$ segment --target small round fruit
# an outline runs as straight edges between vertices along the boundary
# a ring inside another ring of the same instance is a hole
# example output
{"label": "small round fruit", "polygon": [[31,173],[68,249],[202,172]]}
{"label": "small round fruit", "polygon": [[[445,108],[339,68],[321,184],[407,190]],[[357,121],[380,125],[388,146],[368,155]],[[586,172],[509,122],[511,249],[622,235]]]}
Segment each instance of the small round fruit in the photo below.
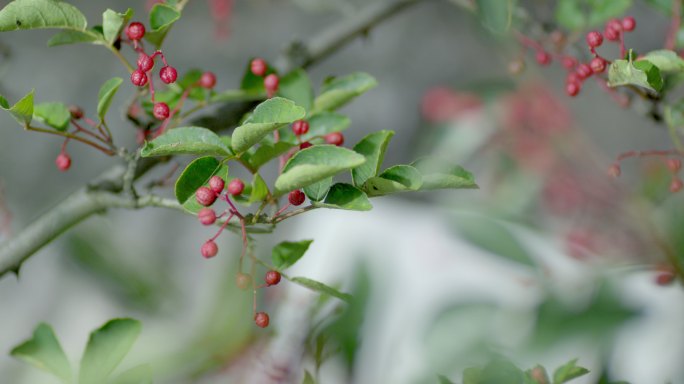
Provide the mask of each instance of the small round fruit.
{"label": "small round fruit", "polygon": [[258,327],[262,328],[266,328],[269,324],[270,319],[269,318],[268,314],[264,312],[257,312],[255,316],[255,323]]}
{"label": "small round fruit", "polygon": [[162,81],[166,84],[170,84],[175,82],[177,78],[177,70],[173,67],[169,66],[165,66],[163,67],[162,67],[159,74]]}
{"label": "small round fruit", "polygon": [[142,70],[138,69],[134,71],[133,71],[130,78],[133,85],[141,87],[142,86],[146,85],[148,81],[148,78],[146,74]]}
{"label": "small round fruit", "polygon": [[603,58],[599,57],[596,57],[591,60],[590,65],[591,68],[594,73],[603,73],[605,70],[606,66],[606,62]]}
{"label": "small round fruit", "polygon": [[215,192],[208,187],[202,187],[198,188],[195,194],[197,202],[201,205],[207,207],[212,205],[216,200],[217,196]]}
{"label": "small round fruit", "polygon": [[607,40],[611,41],[615,41],[619,40],[620,36],[620,31],[614,28],[609,25],[608,27],[607,25],[604,31],[604,34]]}
{"label": "small round fruit", "polygon": [[245,186],[243,181],[239,178],[235,178],[229,182],[227,189],[230,194],[234,196],[236,196],[240,195],[243,191]]}
{"label": "small round fruit", "polygon": [[306,141],[307,142],[303,142],[299,145],[299,149],[302,150],[313,146],[310,142]]}
{"label": "small round fruit", "polygon": [[138,57],[137,63],[138,69],[139,69],[144,72],[148,72],[149,71],[153,68],[154,64],[154,60],[150,56],[143,52],[141,52]]}
{"label": "small round fruit", "polygon": [[666,164],[670,171],[674,173],[678,172],[681,168],[681,160],[676,158],[670,158],[666,160]]}
{"label": "small round fruit", "polygon": [[297,206],[302,205],[300,204],[304,203],[306,197],[304,193],[300,190],[292,190],[288,195],[288,200],[292,205]]}
{"label": "small round fruit", "polygon": [[268,286],[277,285],[281,280],[281,274],[278,272],[274,270],[269,270],[265,275],[265,281]]}
{"label": "small round fruit", "polygon": [[591,48],[595,48],[600,46],[603,42],[603,37],[601,33],[597,31],[592,31],[586,34],[586,41],[589,47]]}
{"label": "small round fruit", "polygon": [[131,23],[130,23],[126,30],[126,34],[128,38],[134,41],[136,41],[141,40],[144,36],[146,31],[145,27],[142,23],[138,22],[133,22]]}
{"label": "small round fruit", "polygon": [[581,87],[579,82],[568,82],[566,85],[566,92],[569,96],[573,97],[577,95],[580,91]]}
{"label": "small round fruit", "polygon": [[209,240],[203,244],[201,248],[201,253],[203,257],[208,259],[213,257],[217,255],[218,251],[218,247],[214,241],[213,240]]}
{"label": "small round fruit", "polygon": [[671,182],[671,183],[669,188],[670,192],[675,193],[681,191],[684,186],[684,184],[681,179],[677,178],[674,178]]}
{"label": "small round fruit", "polygon": [[69,112],[71,116],[72,119],[77,120],[81,119],[84,115],[84,111],[79,107],[74,105],[70,106],[69,107]]}
{"label": "small round fruit", "polygon": [[239,289],[243,290],[247,290],[250,286],[252,282],[252,279],[250,275],[242,273],[238,273],[236,277],[236,284]]}
{"label": "small round fruit", "polygon": [[207,71],[202,74],[199,82],[201,87],[208,89],[212,89],[215,85],[217,80],[216,79],[216,75],[212,72]]}
{"label": "small round fruit", "polygon": [[551,63],[551,55],[547,52],[542,50],[538,50],[536,54],[536,60],[538,64],[543,65],[547,65]]}
{"label": "small round fruit", "polygon": [[563,56],[562,63],[563,67],[570,70],[571,69],[575,68],[577,65],[577,60],[574,58],[569,56],[565,56],[564,58]]}
{"label": "small round fruit", "polygon": [[621,24],[624,31],[630,32],[634,30],[636,26],[636,22],[633,16],[628,16],[624,18],[623,19],[621,23]]}
{"label": "small round fruit", "polygon": [[341,146],[344,142],[344,136],[339,132],[333,132],[328,134],[324,136],[325,141],[329,144],[332,144],[337,146]]}
{"label": "small round fruit", "polygon": [[209,181],[209,186],[216,194],[220,194],[223,190],[225,186],[225,181],[219,176],[212,176]]}
{"label": "small round fruit", "polygon": [[250,69],[253,74],[257,76],[264,76],[266,72],[267,68],[267,64],[266,63],[263,59],[259,58],[256,58],[251,61],[250,65]]}
{"label": "small round fruit", "polygon": [[71,160],[70,156],[66,153],[65,154],[64,152],[59,154],[55,160],[55,163],[57,167],[61,172],[65,172],[70,168],[71,164]]}
{"label": "small round fruit", "polygon": [[298,120],[293,123],[292,128],[293,133],[298,136],[308,133],[309,129],[309,123],[305,120]]}
{"label": "small round fruit", "polygon": [[271,95],[278,91],[279,83],[279,77],[275,74],[270,74],[264,78],[264,86],[267,92]]}
{"label": "small round fruit", "polygon": [[208,226],[209,225],[213,225],[216,221],[217,217],[215,212],[213,209],[209,208],[202,208],[198,213],[198,220],[199,220],[201,224]]}
{"label": "small round fruit", "polygon": [[168,118],[170,114],[170,110],[168,105],[167,104],[163,102],[159,102],[159,103],[154,104],[153,110],[153,114],[156,119],[160,120],[164,120]]}
{"label": "small round fruit", "polygon": [[674,282],[675,278],[675,274],[673,272],[669,271],[661,271],[657,273],[656,278],[655,280],[657,285],[664,286],[670,285],[670,284]]}
{"label": "small round fruit", "polygon": [[585,79],[589,77],[593,74],[593,72],[591,68],[588,64],[584,63],[583,63],[578,66],[578,67],[576,71],[578,75],[579,75],[581,79]]}

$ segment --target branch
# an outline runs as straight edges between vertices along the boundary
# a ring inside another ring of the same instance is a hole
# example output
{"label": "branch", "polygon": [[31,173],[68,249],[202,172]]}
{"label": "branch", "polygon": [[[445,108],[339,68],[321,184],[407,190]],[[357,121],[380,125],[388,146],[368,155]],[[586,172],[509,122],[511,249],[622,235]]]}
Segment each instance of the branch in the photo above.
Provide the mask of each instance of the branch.
{"label": "branch", "polygon": [[[122,193],[127,166],[117,165],[89,185],[75,192],[28,226],[15,236],[0,245],[0,277],[9,272],[18,273],[22,263],[48,243],[70,228],[94,214],[112,208],[136,209],[151,206],[182,210],[181,206],[171,200],[151,196],[137,197]],[[357,37],[366,33],[381,22],[423,0],[389,0],[366,7],[356,15],[343,20],[325,30],[309,41],[292,43],[278,60],[281,71],[286,72],[298,67],[307,67],[315,64],[343,47]],[[218,130],[235,125],[243,115],[254,107],[253,102],[228,105],[217,112],[217,116],[200,119],[195,122],[211,129]],[[141,159],[137,166],[135,179],[139,178],[167,158]],[[258,232],[260,228],[254,228],[254,232]],[[131,181],[127,175],[127,184]]]}

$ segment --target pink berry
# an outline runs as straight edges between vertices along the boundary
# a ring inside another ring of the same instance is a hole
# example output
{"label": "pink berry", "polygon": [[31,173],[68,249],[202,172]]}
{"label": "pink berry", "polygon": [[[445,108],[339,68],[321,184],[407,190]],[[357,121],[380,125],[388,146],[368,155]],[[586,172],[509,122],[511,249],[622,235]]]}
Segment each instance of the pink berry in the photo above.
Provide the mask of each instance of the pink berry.
{"label": "pink berry", "polygon": [[265,281],[268,286],[277,285],[281,280],[281,275],[278,271],[271,270],[266,273],[265,277]]}
{"label": "pink berry", "polygon": [[266,72],[267,68],[267,64],[264,60],[260,58],[256,58],[251,61],[250,65],[250,69],[253,74],[257,76],[264,76]]}
{"label": "pink berry", "polygon": [[538,50],[536,54],[536,60],[538,64],[543,65],[547,65],[551,63],[551,55],[547,52],[542,50]]}
{"label": "pink berry", "polygon": [[225,186],[225,182],[221,177],[217,176],[212,176],[209,181],[209,186],[216,194],[220,194],[223,190]]}
{"label": "pink berry", "polygon": [[610,26],[606,26],[604,33],[607,40],[611,41],[615,41],[619,40],[620,36],[620,31]]}
{"label": "pink berry", "polygon": [[595,48],[600,46],[603,42],[603,37],[601,33],[597,31],[592,31],[586,34],[586,41],[589,47],[591,48]]}
{"label": "pink berry", "polygon": [[578,67],[576,71],[579,76],[581,79],[585,79],[589,77],[593,74],[593,72],[591,68],[588,64],[584,63],[583,63],[578,66]]}
{"label": "pink berry", "polygon": [[229,184],[227,189],[230,194],[234,196],[240,195],[243,191],[245,186],[242,180],[238,178],[234,178],[236,179],[231,180]]}
{"label": "pink berry", "polygon": [[142,70],[138,69],[134,71],[133,71],[130,78],[133,85],[138,86],[140,87],[145,85],[148,81],[148,77],[147,76]]}
{"label": "pink berry", "polygon": [[295,135],[299,136],[305,134],[309,131],[309,123],[305,120],[298,120],[298,121],[293,122],[292,129]]}
{"label": "pink berry", "polygon": [[344,142],[344,136],[339,132],[334,132],[328,134],[324,136],[325,141],[329,144],[332,144],[337,146],[341,146]]}
{"label": "pink berry", "polygon": [[624,31],[630,32],[634,30],[636,26],[636,22],[633,16],[628,16],[623,19],[621,24]]}
{"label": "pink berry", "polygon": [[255,323],[258,327],[262,328],[266,328],[269,324],[270,320],[268,314],[264,312],[258,312],[255,316]]}
{"label": "pink berry", "polygon": [[160,103],[155,103],[153,107],[153,116],[159,120],[164,120],[168,118],[170,114],[170,110],[168,105],[167,104],[163,102],[158,102]]}
{"label": "pink berry", "polygon": [[238,273],[236,277],[236,284],[239,289],[244,290],[248,289],[252,281],[252,280],[251,276],[243,273]]}
{"label": "pink berry", "polygon": [[175,82],[177,78],[177,71],[174,67],[168,66],[164,66],[160,71],[160,77],[162,81],[166,84],[170,84]]}
{"label": "pink berry", "polygon": [[599,57],[596,57],[591,60],[590,64],[591,70],[595,73],[601,73],[605,71],[606,66],[606,62],[603,58]]}
{"label": "pink berry", "polygon": [[208,89],[212,89],[215,86],[216,82],[216,77],[214,73],[212,72],[207,71],[202,74],[199,82],[201,87]]}
{"label": "pink berry", "polygon": [[563,67],[567,69],[573,69],[577,64],[577,60],[574,58],[569,56],[565,56],[564,58],[563,56],[562,63]]}
{"label": "pink berry", "polygon": [[279,77],[275,74],[270,74],[264,78],[264,86],[269,96],[270,97],[271,97],[277,92],[279,85]]}
{"label": "pink berry", "polygon": [[137,62],[138,69],[144,72],[148,72],[149,71],[153,68],[154,64],[154,59],[153,59],[145,53],[141,52],[139,55]]}
{"label": "pink berry", "polygon": [[214,210],[210,208],[202,208],[198,213],[198,220],[204,225],[210,225],[214,224],[217,218]]}
{"label": "pink berry", "polygon": [[59,154],[55,160],[55,163],[57,167],[61,172],[65,172],[70,168],[71,164],[71,159],[70,157],[67,153],[63,152]]}
{"label": "pink berry", "polygon": [[622,23],[620,20],[616,19],[611,19],[606,25],[606,26],[619,32],[620,31],[622,31]]}
{"label": "pink berry", "polygon": [[674,173],[678,172],[681,168],[681,159],[671,158],[666,160],[666,164],[670,171]]}
{"label": "pink berry", "polygon": [[568,82],[566,85],[566,92],[569,96],[573,97],[577,95],[580,91],[581,87],[580,83],[576,82]]}
{"label": "pink berry", "polygon": [[142,23],[138,22],[133,22],[127,27],[126,32],[128,38],[134,41],[140,40],[144,37],[145,33],[146,32],[145,27]]}
{"label": "pink berry", "polygon": [[196,199],[199,204],[206,207],[211,206],[216,200],[217,196],[215,192],[208,187],[203,186],[197,189],[196,194]]}
{"label": "pink berry", "polygon": [[69,111],[72,118],[73,119],[78,120],[84,117],[84,111],[79,107],[74,105],[70,105],[72,106],[69,106]]}
{"label": "pink berry", "polygon": [[566,78],[566,82],[569,83],[573,82],[580,83],[582,82],[582,80],[579,75],[575,72],[569,72]]}
{"label": "pink berry", "polygon": [[621,174],[621,169],[619,164],[614,164],[609,167],[608,172],[609,175],[615,178],[619,177]]}
{"label": "pink berry", "polygon": [[299,149],[302,150],[313,146],[310,142],[306,141],[307,142],[303,142],[299,145]]}
{"label": "pink berry", "polygon": [[203,244],[201,248],[201,253],[204,258],[208,259],[213,257],[217,255],[218,251],[218,247],[216,243],[212,240],[209,240]]}
{"label": "pink berry", "polygon": [[678,192],[684,187],[684,183],[678,178],[673,178],[669,188],[670,192],[674,193]]}
{"label": "pink berry", "polygon": [[304,193],[300,190],[294,190],[289,193],[288,198],[289,201],[292,205],[297,206],[301,205],[305,200],[306,197]]}

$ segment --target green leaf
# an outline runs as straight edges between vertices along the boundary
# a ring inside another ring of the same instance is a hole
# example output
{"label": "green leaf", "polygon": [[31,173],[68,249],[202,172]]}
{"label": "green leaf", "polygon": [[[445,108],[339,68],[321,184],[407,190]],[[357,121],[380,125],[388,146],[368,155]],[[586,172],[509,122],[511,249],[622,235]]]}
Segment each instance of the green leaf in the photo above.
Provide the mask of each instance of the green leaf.
{"label": "green leaf", "polygon": [[59,343],[51,327],[41,322],[33,332],[33,337],[20,345],[13,348],[9,355],[32,365],[37,368],[51,373],[59,378],[66,383],[71,381],[72,373],[70,364]]}
{"label": "green leaf", "polygon": [[305,71],[301,69],[296,69],[281,78],[279,84],[278,95],[291,100],[308,111],[312,109],[314,95],[312,86],[309,78]]}
{"label": "green leaf", "polygon": [[280,271],[288,268],[296,263],[304,254],[308,249],[313,240],[301,240],[303,241],[294,242],[284,241],[275,246],[272,251],[272,262],[275,268]]}
{"label": "green leaf", "polygon": [[264,95],[251,93],[243,90],[236,90],[232,89],[230,90],[224,90],[226,91],[212,93],[209,99],[209,103],[233,102],[252,101],[263,99]]}
{"label": "green leaf", "polygon": [[420,189],[422,185],[422,177],[419,171],[414,167],[407,165],[396,165],[387,169],[377,176],[369,178],[361,188],[370,196],[379,196],[408,191],[414,191]]}
{"label": "green leaf", "polygon": [[658,50],[652,51],[646,54],[642,59],[650,62],[657,67],[658,67],[661,73],[674,72],[679,72],[684,71],[684,60],[675,52],[670,50],[666,50]]}
{"label": "green leaf", "polygon": [[553,384],[562,384],[572,380],[578,377],[584,376],[590,372],[587,368],[580,367],[576,365],[578,359],[574,359],[560,367],[554,372],[553,379]]}
{"label": "green leaf", "polygon": [[330,177],[307,186],[303,188],[303,190],[307,197],[312,201],[316,202],[321,200],[325,197],[329,190],[334,178]]}
{"label": "green leaf", "polygon": [[626,60],[616,60],[608,67],[608,85],[612,87],[630,85],[639,86],[654,92],[658,92],[662,88],[663,82],[659,69],[649,61],[645,60],[641,60],[633,62]]}
{"label": "green leaf", "polygon": [[356,97],[364,93],[373,88],[377,85],[377,81],[371,75],[364,73],[354,73],[343,77],[334,78],[323,85],[320,95],[315,99],[312,115],[314,112],[327,111],[333,111],[343,106]]}
{"label": "green leaf", "polygon": [[331,145],[317,145],[297,152],[287,163],[283,169],[282,173],[275,182],[275,188],[277,196],[295,189],[299,189],[328,178],[335,175],[340,172],[357,167],[365,162],[365,158],[355,152],[345,148]]}
{"label": "green leaf", "polygon": [[313,204],[320,207],[342,209],[346,210],[367,211],[372,209],[372,206],[367,196],[364,192],[350,184],[338,183],[331,187],[324,201],[322,202],[314,202]]}
{"label": "green leaf", "polygon": [[303,379],[302,384],[316,384],[314,379],[312,375],[306,370],[305,371],[305,375]]}
{"label": "green leaf", "polygon": [[101,87],[98,94],[98,98],[97,113],[101,121],[104,121],[106,114],[117,91],[123,82],[123,78],[115,77],[105,82]]}
{"label": "green leaf", "polygon": [[215,174],[220,167],[219,161],[213,157],[209,156],[197,158],[188,164],[176,181],[175,186],[175,195],[179,203],[183,204],[194,195],[198,188],[208,183],[209,179]]}
{"label": "green leaf", "polygon": [[441,384],[454,384],[453,382],[446,377],[442,375],[438,375],[438,383]]}
{"label": "green leaf", "polygon": [[100,328],[91,333],[83,356],[81,362],[79,377],[79,384],[99,384],[105,382],[111,373],[119,364],[129,351],[141,331],[141,322],[131,319],[112,319]]}
{"label": "green leaf", "polygon": [[271,160],[287,153],[292,148],[296,145],[286,142],[281,141],[276,143],[262,143],[257,150],[250,154],[246,153],[242,156],[245,157],[247,154],[247,161],[253,170],[258,170],[262,166]]}
{"label": "green leaf", "polygon": [[417,168],[422,175],[423,183],[420,189],[423,190],[446,189],[478,188],[473,176],[470,172],[459,166],[454,166],[446,164],[438,160],[429,158],[425,158],[414,161],[411,165]]}
{"label": "green leaf", "polygon": [[133,15],[133,10],[129,7],[125,13],[118,13],[108,8],[103,14],[103,36],[108,45],[113,45],[119,37],[122,30],[128,23]]}
{"label": "green leaf", "polygon": [[591,27],[596,27],[603,24],[610,19],[621,16],[632,5],[632,0],[560,0],[557,4],[555,14],[556,20],[558,24],[572,31],[577,31]]}
{"label": "green leaf", "polygon": [[257,143],[269,134],[282,126],[303,118],[306,113],[304,108],[296,105],[293,101],[279,97],[274,97],[263,102],[257,106],[251,116],[240,126],[236,128],[232,135],[232,147],[238,153],[242,153]]}
{"label": "green leaf", "polygon": [[295,277],[291,279],[292,282],[309,289],[321,294],[324,294],[332,296],[349,303],[353,300],[353,297],[349,294],[341,292],[327,285],[317,281],[308,278],[302,277]]}
{"label": "green leaf", "polygon": [[556,7],[555,16],[558,24],[569,30],[580,30],[584,28],[588,22],[587,18],[582,8],[581,2],[577,0],[559,0]]}
{"label": "green leaf", "polygon": [[500,358],[492,361],[485,366],[482,371],[479,383],[482,384],[524,384],[524,372],[510,361]]}
{"label": "green leaf", "polygon": [[33,118],[40,121],[49,126],[54,128],[59,131],[65,131],[67,128],[71,118],[71,114],[67,106],[62,103],[54,102],[50,102],[46,103],[40,103],[35,105],[33,111]]}
{"label": "green leaf", "polygon": [[130,369],[117,376],[110,384],[153,384],[153,375],[151,365],[145,364]]}
{"label": "green leaf", "polygon": [[481,383],[480,379],[482,375],[482,368],[476,367],[469,367],[464,369],[462,377],[463,384],[479,384]]}
{"label": "green leaf", "polygon": [[513,12],[516,6],[517,1],[511,0],[476,0],[475,2],[480,22],[488,29],[494,33],[498,34],[502,34],[508,31],[511,27]]}
{"label": "green leaf", "polygon": [[[251,64],[252,58],[247,63],[241,82],[240,89],[250,94],[257,95],[262,95],[265,97],[266,93],[264,85],[264,77],[260,76],[254,75],[251,71]],[[266,76],[272,73],[275,73],[273,66],[267,63],[267,68],[266,72],[264,76]]]}
{"label": "green leaf", "polygon": [[250,185],[246,185],[244,190],[242,194],[233,198],[241,204],[247,205],[251,205],[253,203],[263,201],[269,193],[268,187],[266,183],[260,175],[257,172],[254,176]]}
{"label": "green leaf", "polygon": [[218,135],[208,129],[199,127],[183,127],[171,129],[152,141],[146,143],[141,152],[141,157],[161,156],[183,154],[208,155],[230,156],[231,152]]}
{"label": "green leaf", "polygon": [[315,137],[325,135],[334,132],[339,132],[348,128],[351,122],[348,117],[334,112],[320,112],[308,118],[309,126],[309,132],[301,137],[303,141],[307,141]]}
{"label": "green leaf", "polygon": [[353,150],[366,158],[366,162],[362,165],[352,170],[352,176],[354,185],[361,186],[370,178],[376,176],[380,170],[385,154],[389,142],[394,135],[394,131],[384,130],[372,133],[366,136],[354,146]]}
{"label": "green leaf", "polygon": [[181,13],[174,7],[161,3],[156,3],[150,11],[149,21],[150,19],[150,30],[146,32],[145,39],[147,40],[158,48],[161,46],[166,35],[174,23],[180,19]]}
{"label": "green leaf", "polygon": [[622,16],[632,4],[632,0],[587,0],[590,10],[588,23],[590,27],[598,26],[613,18]]}
{"label": "green leaf", "polygon": [[47,43],[48,47],[71,44],[82,43],[96,43],[103,42],[103,36],[96,32],[91,30],[80,31],[76,30],[63,30],[54,35],[49,39]]}
{"label": "green leaf", "polygon": [[0,107],[5,110],[9,112],[14,118],[17,122],[23,126],[28,125],[32,121],[34,106],[34,90],[32,90],[16,103],[10,107],[8,102],[4,97],[0,96]]}
{"label": "green leaf", "polygon": [[59,28],[78,30],[82,31],[86,29],[87,21],[84,15],[74,6],[64,2],[56,0],[14,0],[5,6],[0,12],[0,32],[20,30],[54,28],[61,29]]}

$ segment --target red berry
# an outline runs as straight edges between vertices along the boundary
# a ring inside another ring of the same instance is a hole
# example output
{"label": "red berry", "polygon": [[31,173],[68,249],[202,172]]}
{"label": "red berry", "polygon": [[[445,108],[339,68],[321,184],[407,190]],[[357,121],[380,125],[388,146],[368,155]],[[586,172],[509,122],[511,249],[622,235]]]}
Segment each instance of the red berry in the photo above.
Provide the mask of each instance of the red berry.
{"label": "red berry", "polygon": [[218,247],[214,241],[213,240],[209,240],[203,244],[201,248],[201,253],[203,257],[208,259],[214,257],[218,252]]}
{"label": "red berry", "polygon": [[146,74],[142,71],[142,70],[138,69],[134,71],[133,71],[130,78],[133,85],[138,86],[143,86],[147,83],[148,79]]}
{"label": "red berry", "polygon": [[263,312],[258,312],[255,316],[255,323],[258,327],[262,328],[266,328],[269,324],[269,317],[267,313]]}
{"label": "red berry", "polygon": [[70,156],[66,153],[63,152],[59,154],[55,160],[55,163],[58,169],[63,172],[67,171],[70,168],[71,164],[71,160]]}
{"label": "red berry", "polygon": [[666,164],[670,170],[670,171],[674,173],[678,172],[681,168],[681,163],[680,159],[672,158],[666,160]]}
{"label": "red berry", "polygon": [[656,284],[663,286],[670,285],[675,279],[675,275],[673,272],[669,271],[660,271],[656,276]]}
{"label": "red berry", "polygon": [[281,280],[281,275],[278,271],[271,270],[266,273],[265,277],[265,281],[268,286],[277,285]]}
{"label": "red berry", "polygon": [[579,75],[575,72],[569,72],[566,78],[566,83],[572,83],[570,82],[581,83],[582,81],[582,80]]}
{"label": "red berry", "polygon": [[260,58],[256,58],[251,61],[250,66],[251,71],[254,75],[259,76],[264,76],[266,72],[267,68],[267,64],[264,60]]}
{"label": "red berry", "polygon": [[607,22],[606,26],[619,32],[622,31],[622,23],[620,20],[616,19],[611,19],[611,20]]}
{"label": "red berry", "polygon": [[295,135],[299,136],[300,135],[306,134],[309,130],[309,123],[305,120],[298,120],[293,123],[292,128],[293,131]]}
{"label": "red berry", "polygon": [[238,178],[234,178],[236,179],[231,180],[227,188],[229,193],[234,196],[240,195],[243,191],[245,186],[242,180]]}
{"label": "red berry", "polygon": [[589,47],[594,48],[599,47],[603,42],[603,37],[601,33],[597,31],[592,31],[586,34],[586,41]]}
{"label": "red berry", "polygon": [[148,72],[149,71],[153,68],[154,64],[154,59],[153,59],[145,53],[141,52],[139,55],[137,62],[138,69],[139,69],[144,72]]}
{"label": "red berry", "polygon": [[159,120],[164,120],[168,118],[170,114],[170,110],[168,105],[167,104],[163,102],[158,102],[160,103],[155,103],[153,107],[153,116]]}
{"label": "red berry", "polygon": [[84,115],[84,112],[80,107],[72,105],[73,106],[69,106],[69,110],[70,114],[73,119],[77,120],[81,119]]}
{"label": "red berry", "polygon": [[619,40],[620,36],[620,31],[614,28],[609,25],[605,27],[604,33],[607,40],[611,41],[615,41]]}
{"label": "red berry", "polygon": [[210,89],[214,87],[216,83],[216,77],[214,73],[212,72],[207,71],[202,74],[199,82],[201,87],[208,89]]}
{"label": "red berry", "polygon": [[670,192],[674,193],[678,192],[684,187],[684,183],[678,178],[673,178],[669,188]]}
{"label": "red berry", "polygon": [[128,38],[135,41],[143,38],[145,34],[145,27],[142,23],[138,22],[133,22],[127,27],[126,32]]}
{"label": "red berry", "polygon": [[344,142],[344,136],[339,132],[334,132],[328,134],[324,136],[325,141],[329,144],[332,144],[337,146],[341,146]]}
{"label": "red berry", "polygon": [[621,174],[621,169],[619,164],[614,164],[609,167],[608,172],[609,175],[616,178],[620,176]]}
{"label": "red berry", "polygon": [[304,142],[299,145],[299,149],[302,150],[310,147],[313,146],[310,142],[306,141],[307,142]]}
{"label": "red berry", "polygon": [[214,210],[210,208],[202,208],[198,213],[198,219],[202,225],[211,225],[215,223],[216,219],[216,214]]}
{"label": "red berry", "polygon": [[215,192],[208,187],[203,186],[197,189],[196,194],[196,199],[199,204],[206,207],[211,206],[216,200],[217,196]]}
{"label": "red berry", "polygon": [[574,58],[569,56],[565,56],[564,58],[563,56],[562,63],[563,67],[567,69],[573,69],[577,64],[577,60]]}
{"label": "red berry", "polygon": [[170,84],[175,82],[177,78],[177,70],[173,67],[169,66],[165,66],[163,67],[162,67],[159,74],[162,81],[166,84]]}
{"label": "red berry", "polygon": [[270,97],[274,95],[277,91],[279,86],[279,77],[275,74],[270,74],[264,78],[264,86],[269,96]]}
{"label": "red berry", "polygon": [[551,63],[551,56],[548,52],[540,50],[536,52],[536,61],[541,65],[547,65]]}
{"label": "red berry", "polygon": [[220,194],[223,190],[225,186],[225,182],[221,177],[217,176],[212,176],[209,181],[209,186],[216,194]]}
{"label": "red berry", "polygon": [[573,97],[577,95],[580,91],[581,90],[581,86],[579,82],[568,82],[566,85],[566,92],[569,96]]}
{"label": "red berry", "polygon": [[588,64],[584,63],[583,63],[578,66],[578,67],[576,71],[579,76],[581,79],[585,79],[591,76],[593,72],[591,68]]}
{"label": "red berry", "polygon": [[236,277],[236,284],[239,289],[244,290],[248,289],[252,281],[252,280],[251,276],[243,273],[238,273]]}
{"label": "red berry", "polygon": [[300,190],[294,190],[289,193],[288,198],[289,201],[292,205],[297,206],[301,205],[305,200],[305,194]]}
{"label": "red berry", "polygon": [[606,61],[602,58],[600,57],[596,57],[591,60],[590,65],[591,68],[594,73],[601,73],[605,71],[606,65]]}
{"label": "red berry", "polygon": [[634,18],[635,17],[628,16],[623,19],[621,24],[624,31],[630,32],[634,30],[636,26],[636,22]]}

